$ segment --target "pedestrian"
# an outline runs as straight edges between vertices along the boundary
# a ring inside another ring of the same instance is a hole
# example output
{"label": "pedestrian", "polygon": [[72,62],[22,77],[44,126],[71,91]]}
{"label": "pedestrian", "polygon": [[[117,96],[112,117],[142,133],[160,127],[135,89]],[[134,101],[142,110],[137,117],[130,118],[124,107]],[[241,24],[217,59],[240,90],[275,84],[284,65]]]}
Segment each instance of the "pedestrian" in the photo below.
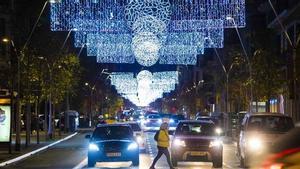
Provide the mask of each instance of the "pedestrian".
{"label": "pedestrian", "polygon": [[160,158],[163,154],[166,156],[168,164],[169,164],[170,169],[174,169],[174,167],[172,166],[170,154],[168,149],[169,147],[169,142],[170,140],[168,132],[168,123],[165,122],[161,124],[159,131],[155,134],[155,138],[154,138],[157,142],[158,153],[157,154],[153,161],[151,166],[150,169],[155,169],[155,165]]}

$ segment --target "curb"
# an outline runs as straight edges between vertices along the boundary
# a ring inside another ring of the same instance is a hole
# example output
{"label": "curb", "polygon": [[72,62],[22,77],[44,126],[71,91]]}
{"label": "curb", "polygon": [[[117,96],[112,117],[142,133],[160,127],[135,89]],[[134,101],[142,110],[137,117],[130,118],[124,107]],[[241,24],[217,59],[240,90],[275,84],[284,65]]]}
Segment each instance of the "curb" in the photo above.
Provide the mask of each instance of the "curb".
{"label": "curb", "polygon": [[0,163],[0,167],[3,167],[19,161],[29,157],[37,153],[47,149],[57,144],[67,140],[73,137],[79,133],[77,132],[75,132],[75,133],[64,138],[48,145],[33,151],[22,155],[13,159]]}

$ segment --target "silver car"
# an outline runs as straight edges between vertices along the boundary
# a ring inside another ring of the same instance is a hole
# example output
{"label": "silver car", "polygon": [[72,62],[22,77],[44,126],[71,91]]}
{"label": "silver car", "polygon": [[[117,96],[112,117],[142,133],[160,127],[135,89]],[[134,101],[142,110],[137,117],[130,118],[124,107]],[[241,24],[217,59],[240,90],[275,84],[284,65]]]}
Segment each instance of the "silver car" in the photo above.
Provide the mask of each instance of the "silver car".
{"label": "silver car", "polygon": [[295,126],[294,125],[293,120],[289,117],[282,114],[272,113],[250,113],[245,116],[243,120],[239,137],[239,140],[237,144],[237,148],[238,154],[240,161],[240,166],[244,167],[258,163],[261,158],[267,153],[268,153],[277,138],[283,135]]}

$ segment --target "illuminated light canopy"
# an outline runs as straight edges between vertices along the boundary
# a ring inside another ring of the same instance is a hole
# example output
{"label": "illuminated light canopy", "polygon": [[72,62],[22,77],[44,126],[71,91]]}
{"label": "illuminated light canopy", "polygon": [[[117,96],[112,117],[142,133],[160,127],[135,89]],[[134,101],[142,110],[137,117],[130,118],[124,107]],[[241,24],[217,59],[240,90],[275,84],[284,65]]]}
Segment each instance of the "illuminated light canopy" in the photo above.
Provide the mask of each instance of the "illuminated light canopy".
{"label": "illuminated light canopy", "polygon": [[158,62],[161,64],[196,64],[198,56],[204,53],[204,48],[222,48],[224,44],[224,28],[240,28],[245,27],[245,0],[173,0],[108,0],[104,1],[96,0],[50,0],[51,31],[75,31],[74,38],[74,46],[79,48],[86,46],[88,56],[97,56],[97,61],[103,63],[134,63],[134,59],[143,66],[151,66]]}
{"label": "illuminated light canopy", "polygon": [[151,16],[157,20],[158,20],[162,21],[166,26],[168,22],[169,22],[171,13],[170,8],[170,4],[168,0],[133,0],[128,4],[126,5],[125,9],[125,13],[126,19],[129,25],[132,26],[137,21],[141,18],[144,18],[146,15],[149,20],[149,16]]}
{"label": "illuminated light canopy", "polygon": [[123,72],[113,73],[110,77],[112,85],[116,87],[117,92],[121,94],[121,96],[127,99],[137,106],[148,106],[152,102],[159,98],[163,97],[163,94],[170,92],[175,89],[176,85],[178,82],[178,71],[162,72],[158,72],[152,73],[146,70],[142,70],[144,71],[139,72],[135,79],[132,73],[127,73]]}
{"label": "illuminated light canopy", "polygon": [[168,26],[169,32],[188,32],[192,33],[197,34],[197,33],[202,35],[204,39],[204,48],[223,48],[224,41],[224,37],[223,20],[219,19],[215,19],[211,20],[182,20],[170,21],[169,28]]}
{"label": "illuminated light canopy", "polygon": [[[86,35],[87,41],[87,55],[90,56],[108,57],[113,57],[117,60],[119,59],[115,57],[124,57],[131,56],[132,54],[130,45],[132,40],[132,38],[131,34],[108,34],[94,33],[90,33]],[[119,49],[116,51],[109,50],[102,48],[104,44],[110,48],[116,47]],[[128,59],[130,60],[133,58],[131,57]],[[117,51],[119,52],[121,53],[117,53]]]}
{"label": "illuminated light canopy", "polygon": [[51,15],[51,30],[56,31],[67,31],[76,28],[81,31],[105,31],[109,32],[114,31],[123,31],[128,29],[121,30],[121,28],[126,28],[125,11],[125,5],[130,2],[126,0],[109,0],[105,1],[93,0],[81,0],[83,1],[75,0],[59,0],[61,1],[52,2],[50,7]]}
{"label": "illuminated light canopy", "polygon": [[132,45],[132,49],[137,62],[142,65],[145,66],[151,66],[155,64],[158,61],[159,57],[159,51],[161,47],[161,43],[159,39],[156,35],[154,35],[151,33],[142,33],[144,34],[139,34],[133,37]]}
{"label": "illuminated light canopy", "polygon": [[133,24],[132,29],[135,34],[137,34],[145,32],[150,32],[154,34],[160,34],[166,30],[167,24],[163,22],[163,21],[156,18],[150,15],[149,15],[138,18]]}
{"label": "illuminated light canopy", "polygon": [[159,63],[162,64],[168,64],[185,65],[196,65],[197,63],[197,55],[161,55],[160,58]]}
{"label": "illuminated light canopy", "polygon": [[[246,26],[245,17],[245,0],[208,0],[210,1],[202,0],[195,0],[191,1],[179,0],[174,0],[172,3],[172,13],[171,20],[203,20],[216,19],[220,19],[224,21],[223,28],[235,28],[236,26],[241,28]],[[225,19],[229,16],[235,20],[235,23]]]}

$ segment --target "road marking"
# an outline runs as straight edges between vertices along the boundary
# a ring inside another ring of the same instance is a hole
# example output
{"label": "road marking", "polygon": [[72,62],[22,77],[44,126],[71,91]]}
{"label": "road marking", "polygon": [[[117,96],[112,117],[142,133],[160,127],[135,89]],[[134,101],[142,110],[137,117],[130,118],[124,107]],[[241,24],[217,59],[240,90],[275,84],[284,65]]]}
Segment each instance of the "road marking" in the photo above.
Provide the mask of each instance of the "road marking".
{"label": "road marking", "polygon": [[72,169],[81,169],[86,166],[88,162],[88,158],[86,158],[77,165]]}
{"label": "road marking", "polygon": [[76,131],[75,133],[62,139],[48,145],[33,151],[20,156],[10,160],[0,163],[0,167],[2,167],[16,162],[22,160],[31,156],[35,154],[51,147],[57,144],[62,142],[63,141],[67,140],[78,134]]}

